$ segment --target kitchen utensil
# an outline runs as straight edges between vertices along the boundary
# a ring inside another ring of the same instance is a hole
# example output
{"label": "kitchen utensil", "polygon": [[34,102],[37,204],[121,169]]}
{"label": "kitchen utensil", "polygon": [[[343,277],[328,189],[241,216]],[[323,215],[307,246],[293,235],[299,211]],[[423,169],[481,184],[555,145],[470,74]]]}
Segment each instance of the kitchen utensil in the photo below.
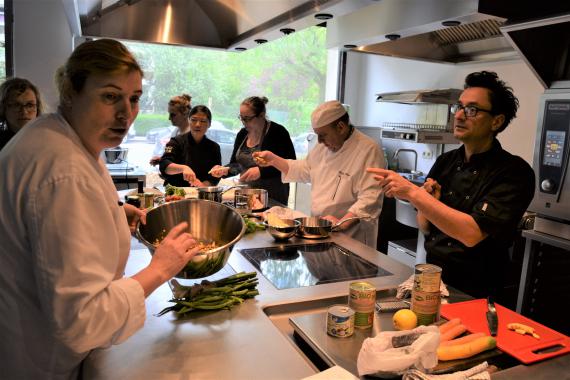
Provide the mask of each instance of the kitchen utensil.
{"label": "kitchen utensil", "polygon": [[189,223],[188,232],[199,242],[216,244],[216,248],[207,251],[203,254],[195,256],[180,273],[174,276],[180,278],[199,278],[211,275],[223,268],[229,258],[233,245],[243,237],[246,227],[240,214],[231,207],[212,201],[196,199],[186,199],[161,205],[149,211],[146,215],[146,224],[138,223],[136,231],[136,235],[149,250],[154,255],[155,244],[159,243],[174,226],[184,221]]}
{"label": "kitchen utensil", "polygon": [[488,323],[489,331],[491,336],[496,336],[497,332],[498,324],[498,319],[495,306],[493,301],[491,297],[487,297],[487,304],[488,310],[486,313],[486,318]]}
{"label": "kitchen utensil", "polygon": [[125,162],[128,154],[128,148],[116,147],[117,148],[105,149],[104,152],[105,158],[107,163],[110,164],[116,164],[120,163]]}
{"label": "kitchen utensil", "polygon": [[335,231],[343,224],[348,221],[356,219],[361,219],[361,217],[353,217],[347,218],[333,225],[329,220],[323,219],[319,217],[307,217],[303,218],[296,218],[300,223],[297,233],[298,236],[309,239],[315,239],[324,238],[328,237],[330,233]]}
{"label": "kitchen utensil", "polygon": [[263,189],[239,188],[235,189],[234,201],[234,205],[242,210],[247,210],[255,212],[264,210],[268,207],[268,203],[269,199],[267,190]]}
{"label": "kitchen utensil", "polygon": [[197,187],[198,193],[198,199],[201,199],[213,201],[220,203],[222,202],[222,197],[224,193],[236,187],[237,186],[232,186],[228,188],[224,189],[224,187],[220,186],[210,186],[206,187]]}
{"label": "kitchen utensil", "polygon": [[288,226],[275,226],[271,225],[266,221],[262,223],[266,226],[266,229],[276,241],[280,241],[287,240],[294,236],[301,222],[297,220],[287,219],[282,219],[280,220]]}
{"label": "kitchen utensil", "polygon": [[[501,322],[498,326],[496,339],[498,348],[524,363],[529,364],[570,352],[570,338],[541,324],[523,316],[507,308],[495,303],[497,317]],[[487,302],[484,298],[468,301],[441,305],[441,316],[447,319],[460,318],[462,323],[466,326],[468,331],[472,333],[481,332],[488,334],[488,328],[485,313],[488,309]],[[521,323],[533,327],[541,339],[537,339],[529,335],[522,335],[507,329],[508,323]]]}

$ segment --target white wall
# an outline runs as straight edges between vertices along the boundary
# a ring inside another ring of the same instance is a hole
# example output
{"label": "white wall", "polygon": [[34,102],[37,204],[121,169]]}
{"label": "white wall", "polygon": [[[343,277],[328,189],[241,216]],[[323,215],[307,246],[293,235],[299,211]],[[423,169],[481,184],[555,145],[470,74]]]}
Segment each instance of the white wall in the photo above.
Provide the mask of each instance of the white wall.
{"label": "white wall", "polygon": [[54,81],[54,75],[57,68],[63,64],[72,51],[73,39],[61,0],[14,0],[14,75],[28,79],[38,87],[49,111],[53,111],[57,105],[58,97]]}
{"label": "white wall", "polygon": [[347,64],[347,77],[345,87],[345,102],[351,105],[351,121],[358,126],[377,126],[389,116],[381,114],[379,105],[375,101],[377,93],[434,88],[462,88],[465,76],[471,72],[485,70],[494,71],[513,88],[515,95],[519,98],[520,106],[517,117],[498,137],[505,150],[521,157],[532,165],[539,98],[544,90],[527,66],[520,60],[500,62],[464,64],[458,65],[433,63],[367,54],[350,52]]}

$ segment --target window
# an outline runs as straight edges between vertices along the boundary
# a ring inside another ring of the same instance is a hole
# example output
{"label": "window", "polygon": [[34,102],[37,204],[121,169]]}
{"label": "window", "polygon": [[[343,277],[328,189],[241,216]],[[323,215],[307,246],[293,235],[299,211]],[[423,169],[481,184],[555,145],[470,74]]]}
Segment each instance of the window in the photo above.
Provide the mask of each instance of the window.
{"label": "window", "polygon": [[[148,132],[159,127],[169,126],[167,107],[169,99],[173,96],[185,93],[192,95],[192,105],[205,104],[212,110],[213,123],[209,135],[231,154],[236,133],[243,126],[236,117],[242,100],[251,95],[266,96],[269,100],[267,112],[269,119],[285,126],[294,140],[298,135],[301,142],[305,142],[310,129],[310,113],[324,98],[327,55],[325,44],[326,28],[312,27],[244,52],[233,52],[165,45],[124,42],[136,56],[145,73],[143,84],[144,95],[141,101],[139,114],[133,125],[136,136],[125,140],[121,145],[129,149],[128,158],[129,164],[150,172],[158,169],[149,165],[149,161],[160,141],[145,138]],[[306,144],[298,143],[298,157],[306,155]]]}

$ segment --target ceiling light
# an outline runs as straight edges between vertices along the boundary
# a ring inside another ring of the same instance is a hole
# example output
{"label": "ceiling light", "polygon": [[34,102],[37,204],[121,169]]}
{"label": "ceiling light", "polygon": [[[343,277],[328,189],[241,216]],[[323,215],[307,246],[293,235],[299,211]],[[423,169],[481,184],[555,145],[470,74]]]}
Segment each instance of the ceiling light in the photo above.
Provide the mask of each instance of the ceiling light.
{"label": "ceiling light", "polygon": [[332,14],[324,13],[317,13],[319,14],[315,14],[314,17],[319,20],[328,20],[333,18],[333,16]]}
{"label": "ceiling light", "polygon": [[265,39],[255,39],[254,41],[258,44],[263,44],[269,42]]}
{"label": "ceiling light", "polygon": [[244,47],[243,47],[236,47],[235,50],[238,51],[244,51],[248,49]]}
{"label": "ceiling light", "polygon": [[384,36],[386,37],[385,38],[392,41],[401,38],[401,35],[397,34],[388,34]]}
{"label": "ceiling light", "polygon": [[279,30],[283,33],[283,34],[288,35],[295,32],[295,29],[289,28],[283,28]]}
{"label": "ceiling light", "polygon": [[348,49],[352,49],[357,47],[357,45],[351,44],[346,44],[345,43],[344,48]]}
{"label": "ceiling light", "polygon": [[442,24],[443,26],[450,27],[457,26],[461,24],[461,22],[460,21],[450,20],[448,21],[443,21]]}

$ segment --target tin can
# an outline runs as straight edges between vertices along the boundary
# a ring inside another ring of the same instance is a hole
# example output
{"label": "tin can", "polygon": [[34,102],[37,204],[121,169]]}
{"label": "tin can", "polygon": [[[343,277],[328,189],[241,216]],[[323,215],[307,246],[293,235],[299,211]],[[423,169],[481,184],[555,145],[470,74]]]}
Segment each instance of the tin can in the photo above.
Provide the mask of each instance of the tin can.
{"label": "tin can", "polygon": [[141,201],[139,197],[140,196],[131,195],[133,196],[127,196],[126,199],[126,203],[130,204],[138,208],[142,207],[141,206]]}
{"label": "tin can", "polygon": [[150,192],[145,192],[143,198],[144,196],[144,202],[142,206],[142,208],[149,209],[147,208],[152,208],[154,205],[154,194]]}
{"label": "tin can", "polygon": [[336,337],[349,337],[353,335],[354,331],[355,312],[347,305],[332,305],[327,311],[327,323],[326,321],[327,334]]}
{"label": "tin can", "polygon": [[348,305],[355,311],[355,327],[361,329],[369,328],[373,325],[376,296],[376,289],[372,284],[362,281],[357,282],[350,283],[349,290]]}
{"label": "tin can", "polygon": [[429,325],[439,320],[439,316],[441,300],[440,290],[441,276],[442,269],[436,265],[428,264],[419,264],[415,266],[414,284],[412,288],[412,300],[411,309],[417,316],[419,325]]}

